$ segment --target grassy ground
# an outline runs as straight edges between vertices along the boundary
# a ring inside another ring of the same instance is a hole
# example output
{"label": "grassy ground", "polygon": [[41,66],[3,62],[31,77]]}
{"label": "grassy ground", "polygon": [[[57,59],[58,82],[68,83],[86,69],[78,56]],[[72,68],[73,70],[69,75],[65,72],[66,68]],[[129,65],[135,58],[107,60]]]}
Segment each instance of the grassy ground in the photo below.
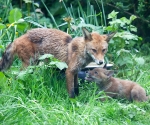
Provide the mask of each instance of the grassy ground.
{"label": "grassy ground", "polygon": [[[74,99],[69,99],[67,94],[65,80],[64,76],[60,76],[58,72],[54,70],[39,68],[34,68],[34,70],[30,70],[29,73],[22,73],[18,76],[14,73],[13,75],[10,69],[4,74],[7,74],[7,81],[2,72],[0,75],[1,79],[0,92],[0,125],[62,125],[120,125],[148,125],[150,122],[150,102],[132,103],[125,100],[117,100],[113,99],[102,102],[97,99],[103,95],[95,95],[97,88],[94,83],[86,83],[81,84],[80,89],[80,95]],[[149,71],[150,67],[147,61],[141,70],[137,82],[146,89],[147,93],[150,94],[150,76]]]}

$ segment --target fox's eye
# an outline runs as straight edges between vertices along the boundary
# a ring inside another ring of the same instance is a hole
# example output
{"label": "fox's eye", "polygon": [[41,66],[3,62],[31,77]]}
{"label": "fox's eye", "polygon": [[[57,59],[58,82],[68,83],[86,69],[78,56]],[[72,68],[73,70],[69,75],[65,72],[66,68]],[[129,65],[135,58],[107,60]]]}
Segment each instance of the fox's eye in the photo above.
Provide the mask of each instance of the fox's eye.
{"label": "fox's eye", "polygon": [[92,50],[95,54],[97,51],[96,49],[92,49]]}
{"label": "fox's eye", "polygon": [[106,51],[106,49],[103,49],[102,52],[105,53]]}
{"label": "fox's eye", "polygon": [[95,74],[98,74],[97,70],[96,72],[95,70]]}

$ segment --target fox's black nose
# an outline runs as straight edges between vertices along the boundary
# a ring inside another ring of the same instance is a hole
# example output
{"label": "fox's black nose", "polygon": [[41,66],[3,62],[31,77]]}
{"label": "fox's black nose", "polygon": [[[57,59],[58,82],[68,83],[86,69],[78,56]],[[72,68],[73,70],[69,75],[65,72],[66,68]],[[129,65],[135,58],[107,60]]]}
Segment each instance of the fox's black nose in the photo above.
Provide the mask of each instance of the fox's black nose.
{"label": "fox's black nose", "polygon": [[103,61],[99,61],[99,65],[103,64]]}

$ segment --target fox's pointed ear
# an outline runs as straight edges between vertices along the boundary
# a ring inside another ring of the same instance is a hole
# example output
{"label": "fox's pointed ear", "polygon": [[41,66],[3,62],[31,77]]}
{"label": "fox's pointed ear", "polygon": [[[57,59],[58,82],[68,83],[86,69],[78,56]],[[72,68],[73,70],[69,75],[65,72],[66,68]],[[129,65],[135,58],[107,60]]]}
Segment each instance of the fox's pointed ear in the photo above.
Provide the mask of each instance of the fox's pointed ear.
{"label": "fox's pointed ear", "polygon": [[112,37],[117,33],[115,32],[108,34],[107,35],[106,41],[109,42]]}
{"label": "fox's pointed ear", "polygon": [[83,37],[84,35],[85,40],[87,40],[91,41],[92,39],[91,33],[84,27],[82,27]]}

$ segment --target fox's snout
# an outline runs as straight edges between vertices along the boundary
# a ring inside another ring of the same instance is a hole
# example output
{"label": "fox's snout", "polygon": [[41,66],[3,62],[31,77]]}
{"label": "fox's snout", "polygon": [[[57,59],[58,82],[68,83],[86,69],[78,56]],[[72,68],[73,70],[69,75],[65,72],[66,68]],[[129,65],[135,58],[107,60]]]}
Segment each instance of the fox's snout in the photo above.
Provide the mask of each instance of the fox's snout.
{"label": "fox's snout", "polygon": [[103,64],[103,61],[99,61],[99,65]]}
{"label": "fox's snout", "polygon": [[87,71],[85,72],[86,74],[85,80],[89,81],[93,81],[93,77],[92,76],[91,71]]}
{"label": "fox's snout", "polygon": [[86,76],[90,76],[90,71],[85,71]]}
{"label": "fox's snout", "polygon": [[96,62],[95,60],[96,64],[101,65],[104,63],[103,60],[96,60]]}
{"label": "fox's snout", "polygon": [[94,62],[98,65],[100,65],[104,63],[104,55],[100,53],[96,54],[91,52],[88,52],[88,53],[92,58]]}
{"label": "fox's snout", "polygon": [[102,65],[104,62],[104,60],[102,60],[94,59],[95,63],[98,65]]}

